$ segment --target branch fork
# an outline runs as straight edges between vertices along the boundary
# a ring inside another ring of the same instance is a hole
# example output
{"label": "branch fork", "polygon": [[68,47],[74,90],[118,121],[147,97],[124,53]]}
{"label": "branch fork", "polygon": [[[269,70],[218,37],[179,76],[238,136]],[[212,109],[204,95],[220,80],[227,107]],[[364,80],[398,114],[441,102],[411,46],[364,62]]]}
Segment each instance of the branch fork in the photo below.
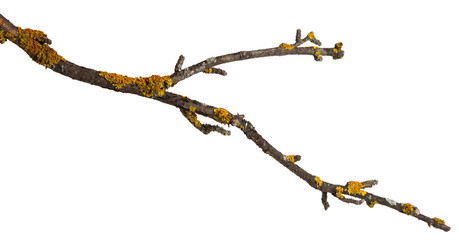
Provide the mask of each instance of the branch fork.
{"label": "branch fork", "polygon": [[[339,42],[332,48],[318,48],[321,44],[312,31],[302,38],[301,30],[297,30],[294,44],[281,43],[278,47],[248,51],[243,51],[209,58],[186,68],[182,68],[185,58],[182,54],[178,60],[171,75],[162,77],[154,75],[148,78],[124,78],[80,66],[62,58],[55,58],[54,50],[48,46],[52,42],[43,32],[35,30],[24,30],[14,25],[0,14],[0,43],[10,41],[17,45],[29,54],[34,61],[58,73],[73,79],[119,92],[135,94],[143,97],[147,97],[178,108],[191,125],[203,133],[217,132],[223,135],[230,135],[229,131],[218,125],[203,124],[197,119],[199,115],[215,120],[219,124],[230,125],[241,130],[243,134],[263,151],[312,187],[322,193],[321,201],[326,211],[330,207],[328,193],[341,201],[359,205],[366,202],[369,207],[373,207],[377,204],[391,208],[399,212],[416,218],[425,222],[429,225],[449,232],[450,227],[446,225],[444,220],[436,217],[432,218],[423,215],[418,208],[409,203],[400,203],[388,198],[381,197],[365,191],[362,189],[370,188],[377,184],[378,180],[370,180],[361,182],[355,181],[350,181],[343,185],[329,183],[310,173],[298,166],[297,162],[301,159],[301,155],[285,155],[273,146],[259,134],[252,123],[246,120],[243,114],[233,114],[224,108],[211,106],[189,98],[167,91],[167,87],[172,87],[184,80],[199,73],[204,73],[226,75],[226,71],[215,67],[222,64],[262,57],[292,55],[312,55],[316,61],[322,61],[324,56],[330,56],[334,59],[340,59],[345,54],[342,50],[343,44]],[[304,43],[309,41],[318,46],[300,47]],[[150,94],[154,87],[158,87],[157,94]]]}

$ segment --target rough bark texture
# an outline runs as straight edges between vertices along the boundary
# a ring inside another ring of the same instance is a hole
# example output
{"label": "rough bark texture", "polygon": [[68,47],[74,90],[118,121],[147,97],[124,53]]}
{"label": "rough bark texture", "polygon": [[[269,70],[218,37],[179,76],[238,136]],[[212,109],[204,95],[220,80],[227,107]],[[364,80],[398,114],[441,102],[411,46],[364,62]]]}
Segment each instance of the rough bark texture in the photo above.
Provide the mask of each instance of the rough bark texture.
{"label": "rough bark texture", "polygon": [[[259,134],[252,123],[245,119],[243,115],[235,115],[225,109],[208,105],[195,100],[166,91],[162,94],[154,94],[151,98],[160,102],[177,107],[193,126],[205,134],[215,131],[228,136],[230,132],[217,125],[201,124],[197,118],[199,115],[214,119],[217,123],[234,126],[239,129],[265,153],[269,155],[315,189],[322,192],[322,200],[325,210],[330,206],[327,199],[328,193],[347,203],[359,204],[366,202],[369,207],[380,204],[423,221],[429,225],[447,231],[451,229],[441,219],[428,217],[420,213],[418,208],[408,203],[402,203],[364,191],[363,189],[371,187],[377,184],[376,179],[362,182],[350,181],[343,185],[329,183],[306,171],[295,163],[302,158],[298,155],[286,155],[278,150]],[[337,43],[334,48],[299,47],[304,43],[309,41],[317,45],[321,44],[311,31],[305,38],[301,38],[301,31],[298,29],[294,44],[281,43],[278,47],[249,51],[245,51],[209,58],[184,69],[182,68],[185,58],[180,56],[172,74],[161,79],[171,80],[171,86],[175,85],[189,77],[198,73],[213,73],[226,75],[226,71],[213,67],[226,63],[262,57],[290,55],[312,55],[316,61],[321,61],[323,56],[330,56],[334,59],[343,58],[342,43]],[[127,81],[119,85],[102,76],[101,72],[75,64],[62,58],[48,67],[58,73],[76,80],[112,90],[146,97],[140,88],[145,87],[152,88],[156,84],[163,90],[170,86],[162,82],[148,81],[144,78],[131,78],[123,76],[115,81]],[[0,39],[2,43],[8,40],[19,46],[31,56],[34,60],[57,54],[48,46],[51,42],[44,33],[34,30],[27,30],[27,34],[21,34],[22,30],[0,15]],[[134,84],[133,79],[138,80]]]}

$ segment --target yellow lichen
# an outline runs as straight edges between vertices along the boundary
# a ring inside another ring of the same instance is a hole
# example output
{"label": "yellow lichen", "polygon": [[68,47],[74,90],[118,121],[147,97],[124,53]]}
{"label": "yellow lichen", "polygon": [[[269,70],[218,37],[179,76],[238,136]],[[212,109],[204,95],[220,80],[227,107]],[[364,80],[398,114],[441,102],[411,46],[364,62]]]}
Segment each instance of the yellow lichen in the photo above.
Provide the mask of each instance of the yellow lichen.
{"label": "yellow lichen", "polygon": [[279,47],[289,50],[293,49],[294,48],[296,47],[286,43],[283,43],[279,45]]}
{"label": "yellow lichen", "polygon": [[316,51],[314,54],[316,58],[320,58],[321,56],[321,55],[320,51]]}
{"label": "yellow lichen", "polygon": [[[339,43],[336,43],[334,48],[333,50],[335,54],[336,52],[336,54],[342,51],[341,50],[341,49],[343,45],[341,42],[337,42]],[[334,56],[333,55],[333,59],[339,59],[342,57]]]}
{"label": "yellow lichen", "polygon": [[433,219],[438,223],[442,225],[445,225],[445,221],[439,218],[435,217]]}
{"label": "yellow lichen", "polygon": [[5,35],[4,30],[0,30],[0,43],[2,44],[6,42],[7,41],[7,37]]}
{"label": "yellow lichen", "polygon": [[182,110],[181,108],[181,111],[184,117],[185,117],[192,123],[197,127],[201,127],[201,123],[200,122],[197,118],[196,109],[194,106],[189,106],[189,110]]}
{"label": "yellow lichen", "polygon": [[323,182],[318,176],[315,176],[314,180],[315,180],[317,188],[321,187],[321,186]]}
{"label": "yellow lichen", "polygon": [[413,205],[409,203],[403,203],[402,206],[402,210],[405,214],[410,215],[412,215],[412,213],[414,209]]}
{"label": "yellow lichen", "polygon": [[8,32],[3,31],[5,30],[0,30],[0,43],[2,44],[6,42],[8,40],[12,41],[13,43],[16,40],[13,34],[12,34]]}
{"label": "yellow lichen", "polygon": [[340,198],[341,199],[345,197],[343,196],[342,193],[344,190],[343,188],[338,186],[337,188],[336,186],[336,197]]}
{"label": "yellow lichen", "polygon": [[29,29],[22,29],[18,26],[17,31],[19,38],[19,46],[36,62],[44,66],[49,67],[57,63],[62,60],[66,61],[62,56],[58,55],[55,50],[48,46],[46,34],[45,35],[42,31]]}
{"label": "yellow lichen", "polygon": [[335,49],[341,50],[342,46],[343,46],[342,42],[339,42],[335,44]]}
{"label": "yellow lichen", "polygon": [[347,184],[347,190],[350,195],[358,195],[365,196],[366,192],[360,189],[364,186],[363,185],[361,182],[353,181],[349,181]]}
{"label": "yellow lichen", "polygon": [[158,96],[163,96],[167,88],[169,88],[172,84],[172,80],[169,76],[165,76],[153,75],[149,77],[137,77],[135,78],[117,74],[104,72],[100,71],[99,75],[103,77],[113,85],[116,89],[120,89],[124,86],[130,84],[135,84],[143,95],[147,97]]}
{"label": "yellow lichen", "polygon": [[375,204],[379,203],[375,200],[376,201],[368,202],[367,201],[367,205],[371,208],[373,208]]}
{"label": "yellow lichen", "polygon": [[321,53],[320,50],[317,50],[314,54],[314,59],[317,61],[322,61]]}
{"label": "yellow lichen", "polygon": [[314,31],[313,33],[312,31],[308,33],[307,36],[309,39],[315,39]]}
{"label": "yellow lichen", "polygon": [[287,161],[288,161],[292,163],[296,162],[295,161],[294,156],[296,155],[286,155],[285,157]]}
{"label": "yellow lichen", "polygon": [[212,73],[212,68],[209,68],[204,70],[205,73],[210,73],[208,74]]}
{"label": "yellow lichen", "polygon": [[306,48],[313,50],[315,50],[319,48],[320,47],[314,46],[309,46]]}
{"label": "yellow lichen", "polygon": [[225,124],[229,124],[230,120],[231,122],[232,117],[228,112],[228,111],[222,108],[218,108],[214,109],[214,114],[213,119],[214,119],[219,122]]}

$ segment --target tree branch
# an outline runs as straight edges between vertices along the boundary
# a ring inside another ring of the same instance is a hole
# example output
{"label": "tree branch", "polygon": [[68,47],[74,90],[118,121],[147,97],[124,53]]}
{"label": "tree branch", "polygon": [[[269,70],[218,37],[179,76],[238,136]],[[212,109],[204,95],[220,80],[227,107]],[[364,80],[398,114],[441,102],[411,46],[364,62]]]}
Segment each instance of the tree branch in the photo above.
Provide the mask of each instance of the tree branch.
{"label": "tree branch", "polygon": [[[7,40],[14,43],[24,50],[34,61],[51,69],[56,72],[73,79],[116,91],[133,94],[154,99],[163,103],[177,107],[191,124],[203,133],[207,134],[212,131],[216,131],[228,136],[230,132],[217,125],[201,124],[197,119],[197,115],[208,117],[221,124],[234,126],[242,131],[248,139],[255,143],[260,149],[307,183],[313,188],[322,192],[322,202],[326,210],[329,206],[327,195],[329,193],[342,201],[349,203],[360,204],[365,201],[369,207],[373,207],[377,204],[383,205],[397,211],[414,217],[444,231],[449,231],[450,227],[446,225],[444,221],[438,218],[431,218],[421,214],[418,208],[409,203],[402,203],[361,190],[378,184],[376,180],[372,180],[360,182],[356,181],[350,181],[343,185],[329,183],[306,171],[295,163],[301,159],[301,155],[284,155],[259,134],[252,123],[245,119],[244,115],[236,115],[223,108],[215,107],[165,90],[198,73],[205,72],[211,73],[216,70],[215,66],[226,63],[262,57],[292,55],[312,55],[316,61],[321,61],[323,56],[330,56],[334,59],[343,58],[342,43],[335,44],[334,48],[304,47],[298,47],[308,41],[320,45],[320,41],[316,39],[312,31],[305,38],[301,38],[301,30],[297,31],[294,44],[281,43],[278,47],[233,53],[209,58],[182,70],[184,57],[180,56],[174,69],[174,73],[169,76],[129,77],[116,74],[103,72],[83,67],[66,60],[49,47],[51,41],[43,32],[35,30],[18,28],[0,14],[0,40],[3,44]],[[223,70],[219,69],[220,74],[224,75]]]}

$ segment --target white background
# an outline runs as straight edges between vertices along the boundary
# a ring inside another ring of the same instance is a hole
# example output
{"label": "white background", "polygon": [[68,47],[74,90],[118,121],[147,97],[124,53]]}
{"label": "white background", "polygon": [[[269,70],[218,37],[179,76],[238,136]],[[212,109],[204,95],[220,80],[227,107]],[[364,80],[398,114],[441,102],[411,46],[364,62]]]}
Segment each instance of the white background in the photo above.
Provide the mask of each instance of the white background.
{"label": "white background", "polygon": [[459,136],[459,102],[457,9],[452,1],[386,1],[379,3],[364,1],[295,1],[269,2],[231,1],[225,4],[214,1],[163,1],[157,4],[131,0],[118,3],[90,1],[4,1],[0,7],[0,13],[18,26],[43,30],[53,41],[52,47],[68,60],[91,68],[133,76],[170,75],[179,55],[185,54],[185,67],[212,56],[240,51],[274,47],[283,42],[293,43],[296,29],[301,28],[304,34],[313,30],[325,47],[333,47],[336,42],[343,42],[344,58],[337,61],[326,56],[322,62],[315,62],[312,56],[286,56],[251,60],[223,65],[229,76],[198,74],[177,85],[171,91],[237,113],[243,113],[270,142],[285,154],[302,154],[301,167],[329,182],[344,184],[350,180],[378,179],[380,184],[368,191],[401,202],[411,202],[428,216],[443,218],[453,229],[448,233],[428,227],[425,223],[382,206],[369,207],[345,204],[330,197],[331,208],[325,212],[320,201],[321,193],[310,187],[260,150],[235,128],[229,138],[218,134],[203,135],[191,126],[176,108],[138,96],[118,93],[69,79],[35,63],[19,48],[8,42],[0,47],[0,239],[294,239],[371,237],[375,239],[402,238],[458,239],[457,171]]}

